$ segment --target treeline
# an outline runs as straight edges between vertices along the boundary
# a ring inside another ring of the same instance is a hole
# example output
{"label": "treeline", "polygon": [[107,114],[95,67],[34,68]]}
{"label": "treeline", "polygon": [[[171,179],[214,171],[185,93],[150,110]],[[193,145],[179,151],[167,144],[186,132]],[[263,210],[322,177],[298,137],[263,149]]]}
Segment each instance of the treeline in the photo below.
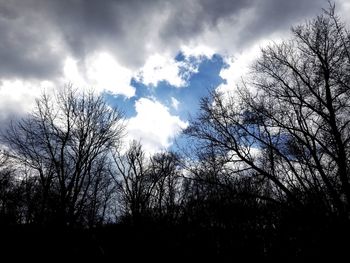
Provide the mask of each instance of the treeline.
{"label": "treeline", "polygon": [[[288,41],[268,46],[254,64],[249,80],[237,86],[232,93],[215,91],[201,101],[200,110],[183,132],[186,142],[177,152],[164,151],[150,156],[144,152],[140,143],[133,142],[126,146],[123,142],[126,123],[120,110],[111,108],[101,97],[90,93],[80,93],[69,87],[53,96],[45,94],[38,100],[34,111],[22,120],[14,121],[1,136],[0,187],[0,224],[4,226],[24,225],[55,226],[90,229],[103,226],[114,233],[116,225],[143,229],[144,239],[153,241],[167,251],[173,246],[173,250],[207,254],[219,259],[232,259],[236,257],[257,255],[263,258],[273,258],[277,255],[291,259],[345,254],[349,240],[350,186],[350,34],[334,12],[334,5],[309,22],[292,29],[293,37]],[[114,239],[104,229],[95,233],[101,241]],[[103,253],[112,253],[111,245],[105,243]],[[167,240],[168,247],[151,235]],[[145,231],[147,227],[156,231],[152,233]],[[150,245],[141,245],[151,249]]]}

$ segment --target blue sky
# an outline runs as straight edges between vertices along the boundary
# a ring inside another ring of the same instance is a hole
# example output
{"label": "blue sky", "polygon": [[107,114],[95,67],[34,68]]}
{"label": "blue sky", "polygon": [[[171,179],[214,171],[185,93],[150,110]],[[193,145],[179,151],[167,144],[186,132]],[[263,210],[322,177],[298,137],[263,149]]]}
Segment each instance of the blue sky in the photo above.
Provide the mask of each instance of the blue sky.
{"label": "blue sky", "polygon": [[[123,111],[127,119],[138,118],[138,113],[136,109],[136,104],[141,100],[147,99],[151,103],[157,103],[163,106],[163,110],[167,111],[170,116],[178,116],[181,128],[185,128],[190,116],[195,116],[199,108],[199,99],[209,94],[208,92],[214,90],[219,86],[227,81],[220,76],[221,71],[229,66],[225,62],[223,57],[218,54],[203,55],[195,56],[187,56],[180,51],[177,55],[172,58],[173,63],[180,63],[178,67],[178,76],[182,81],[181,85],[175,85],[166,79],[161,79],[155,83],[150,84],[145,82],[142,78],[134,77],[131,79],[130,84],[135,90],[134,96],[128,97],[121,95],[117,95],[110,92],[103,92],[103,96],[110,105],[117,107]],[[165,143],[159,143],[155,141],[147,144],[147,141],[151,141],[151,138],[159,136],[158,132],[155,131],[149,135],[142,132],[144,127],[140,127],[140,129],[132,131],[132,139],[141,140],[145,145],[146,149],[151,151],[165,149],[172,146],[172,142],[180,130],[175,128],[176,132],[170,134]],[[188,70],[189,65],[193,70]]]}
{"label": "blue sky", "polygon": [[[157,83],[157,85],[146,85],[132,77],[130,85],[135,88],[135,95],[130,98],[120,95],[114,95],[105,91],[104,95],[109,103],[113,106],[120,107],[128,118],[136,115],[135,106],[135,102],[140,98],[145,97],[157,100],[158,101],[169,108],[170,113],[177,114],[183,119],[187,119],[190,114],[195,114],[199,105],[199,99],[207,95],[209,90],[213,90],[226,81],[220,75],[221,70],[227,66],[222,57],[218,54],[213,54],[211,57],[192,58],[192,63],[198,67],[198,72],[192,73],[188,76],[186,76],[186,82],[184,86],[178,87],[170,84],[167,80],[163,80]],[[176,61],[184,61],[184,55],[180,52],[174,59]],[[179,103],[177,108],[174,107],[172,99],[176,99]]]}
{"label": "blue sky", "polygon": [[[260,55],[260,49],[273,41],[277,42],[289,38],[291,26],[300,24],[320,13],[328,6],[327,0],[252,0],[246,1],[218,0],[189,0],[165,1],[151,0],[146,1],[130,0],[79,1],[73,0],[0,0],[0,126],[4,128],[10,119],[19,118],[34,109],[36,99],[44,91],[50,94],[70,83],[81,91],[93,89],[97,94],[102,94],[110,105],[116,105],[125,112],[128,134],[124,141],[136,139],[141,141],[147,151],[154,152],[172,147],[174,140],[188,124],[188,116],[196,114],[199,99],[207,94],[209,90],[217,90],[234,93],[237,85],[249,72],[249,66]],[[350,4],[348,0],[335,0],[336,10],[346,24],[350,25]]]}

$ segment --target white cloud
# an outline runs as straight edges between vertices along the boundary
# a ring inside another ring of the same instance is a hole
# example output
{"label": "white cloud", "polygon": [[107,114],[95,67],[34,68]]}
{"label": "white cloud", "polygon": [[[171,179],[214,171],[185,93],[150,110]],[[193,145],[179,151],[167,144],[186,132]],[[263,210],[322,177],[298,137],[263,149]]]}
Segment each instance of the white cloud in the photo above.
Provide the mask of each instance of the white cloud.
{"label": "white cloud", "polygon": [[184,56],[188,57],[192,56],[196,57],[200,57],[204,56],[205,57],[210,58],[216,53],[214,49],[208,46],[203,45],[199,44],[200,45],[185,45],[181,47],[181,50],[184,55]]}
{"label": "white cloud", "polygon": [[137,100],[135,106],[137,114],[136,116],[129,119],[127,127],[128,135],[128,140],[140,140],[145,150],[150,153],[157,152],[172,145],[172,140],[180,131],[188,126],[188,123],[183,121],[177,116],[171,115],[168,108],[156,100],[147,98],[142,98]]}
{"label": "white cloud", "polygon": [[187,81],[192,74],[198,72],[198,67],[200,63],[203,58],[211,58],[215,53],[214,49],[207,46],[201,45],[193,45],[189,46],[183,45],[180,50],[184,56],[184,60],[178,61],[174,58],[174,56],[167,53],[162,54],[156,53],[147,57],[145,64],[141,67],[136,75],[136,79],[144,84],[148,86],[157,86],[159,82],[164,81],[168,82],[171,85],[178,88],[187,86]]}
{"label": "white cloud", "polygon": [[144,65],[140,70],[137,76],[137,80],[140,81],[146,85],[150,85],[155,86],[161,81],[167,81],[171,85],[176,87],[180,87],[185,86],[186,82],[180,75],[180,68],[183,63],[177,61],[169,56],[165,55],[158,54],[154,54],[149,56]]}
{"label": "white cloud", "polygon": [[62,82],[70,82],[75,86],[81,88],[89,88],[93,87],[96,92],[109,92],[116,95],[123,95],[129,98],[135,95],[135,88],[130,85],[133,74],[131,70],[120,65],[113,57],[113,56],[105,52],[98,52],[88,57],[82,67],[76,60],[71,57],[67,57],[64,64],[63,74],[63,78]]}
{"label": "white cloud", "polygon": [[38,98],[43,90],[47,90],[49,94],[49,92],[54,86],[53,82],[47,81],[32,81],[32,82],[20,80],[1,80],[0,85],[0,122],[5,121],[12,117],[21,115],[32,110],[35,104],[35,99]]}
{"label": "white cloud", "polygon": [[339,11],[342,20],[344,20],[347,24],[349,27],[350,23],[350,18],[348,14],[349,14],[350,10],[350,2],[348,1],[343,1],[339,0],[337,1],[336,2],[336,10],[337,14]]}
{"label": "white cloud", "polygon": [[70,82],[71,83],[75,86],[82,88],[86,86],[86,81],[83,77],[79,70],[77,61],[70,57],[67,57],[64,63],[63,74],[63,79],[62,81]]}
{"label": "white cloud", "polygon": [[171,105],[175,110],[179,110],[178,109],[180,103],[176,98],[172,97],[171,98]]}
{"label": "white cloud", "polygon": [[[128,1],[118,4],[114,1],[90,1],[83,5],[78,1],[67,10],[65,1],[52,1],[47,6],[38,1],[15,1],[1,2],[0,14],[2,34],[0,56],[3,62],[0,67],[0,115],[2,119],[10,112],[26,111],[31,108],[35,97],[41,92],[40,87],[46,85],[43,80],[49,79],[59,87],[70,81],[74,86],[82,88],[93,88],[100,92],[105,91],[130,97],[135,96],[135,88],[130,85],[130,80],[135,76],[145,84],[155,86],[161,81],[166,81],[176,87],[186,87],[189,76],[198,71],[198,61],[204,57],[210,58],[214,53],[224,56],[229,67],[221,70],[221,77],[227,80],[227,84],[220,85],[219,89],[223,91],[233,91],[241,76],[247,73],[248,65],[258,55],[260,44],[255,44],[263,38],[275,39],[281,37],[290,26],[304,21],[303,19],[320,12],[320,6],[327,7],[326,1],[274,1],[224,1],[225,4],[214,1],[157,1],[151,4],[146,1]],[[140,116],[148,120],[159,115],[155,108],[164,113],[164,118],[176,123],[183,123],[178,117],[170,115],[167,108],[154,100],[142,99],[137,102],[140,111],[133,121],[143,122]],[[347,0],[337,0],[337,9],[345,20],[349,23],[348,13],[350,6]],[[134,133],[145,131],[145,138],[157,140],[152,129],[138,129],[134,124]],[[185,56],[184,61],[177,61],[173,58],[180,50]],[[141,108],[147,108],[154,116],[141,115]],[[175,110],[179,105],[171,98],[171,105]],[[162,137],[162,147],[171,141]],[[17,81],[8,80],[11,77]]]}
{"label": "white cloud", "polygon": [[234,93],[237,92],[237,85],[240,85],[242,83],[242,79],[244,80],[249,72],[250,67],[260,54],[261,53],[261,49],[270,43],[268,40],[261,40],[250,48],[245,50],[234,57],[230,56],[225,57],[225,62],[228,66],[224,68],[220,71],[220,77],[226,80],[226,83],[220,84],[217,90],[224,93],[229,93],[234,96]]}
{"label": "white cloud", "polygon": [[135,88],[130,85],[130,82],[132,78],[132,71],[127,68],[120,65],[109,53],[101,52],[88,57],[86,64],[87,72],[86,72],[88,83],[93,86],[97,88],[97,90],[110,92],[113,94],[118,94],[123,95],[129,98],[135,95]]}

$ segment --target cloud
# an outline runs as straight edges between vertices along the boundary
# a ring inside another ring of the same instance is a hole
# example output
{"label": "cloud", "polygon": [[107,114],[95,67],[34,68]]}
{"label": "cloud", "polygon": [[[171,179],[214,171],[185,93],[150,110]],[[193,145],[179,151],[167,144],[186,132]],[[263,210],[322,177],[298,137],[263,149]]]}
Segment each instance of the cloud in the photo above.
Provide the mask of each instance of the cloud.
{"label": "cloud", "polygon": [[154,54],[148,58],[145,64],[141,69],[137,75],[136,79],[146,85],[150,85],[155,86],[161,81],[167,81],[171,85],[176,87],[180,87],[184,86],[186,82],[180,75],[180,68],[182,65],[182,63],[174,60],[174,58],[162,56],[159,54]]}
{"label": "cloud", "polygon": [[171,105],[175,110],[179,110],[178,109],[180,103],[176,98],[172,97],[171,98]]}
{"label": "cloud", "polygon": [[150,86],[156,87],[161,81],[165,81],[172,86],[179,88],[184,87],[188,85],[188,80],[191,75],[198,72],[198,67],[203,58],[207,57],[208,51],[206,50],[203,51],[199,49],[191,49],[183,45],[184,53],[182,49],[181,52],[183,56],[182,60],[177,60],[173,57],[166,55],[155,54],[150,56],[147,60],[143,67],[137,72],[135,79],[145,85]]}
{"label": "cloud", "polygon": [[87,81],[93,85],[97,90],[109,92],[113,94],[119,94],[129,98],[135,95],[135,88],[130,85],[131,80],[133,75],[132,71],[127,68],[120,65],[110,54],[102,52],[92,56],[88,58],[87,62],[85,66],[87,70],[86,72],[87,76]]}
{"label": "cloud", "polygon": [[105,52],[100,52],[89,56],[85,63],[82,65],[76,60],[70,57],[67,57],[64,64],[64,74],[62,81],[67,81],[82,89],[91,88],[100,93],[103,92],[107,92],[113,95],[122,95],[129,98],[135,95],[135,88],[130,85],[133,74],[130,70],[122,66],[109,54]]}
{"label": "cloud", "polygon": [[61,38],[59,33],[46,16],[46,12],[41,13],[35,1],[0,1],[0,62],[0,75],[2,79],[7,78],[25,78],[48,79],[56,77],[61,73],[62,67],[62,55],[65,51],[64,40]]}
{"label": "cloud", "polygon": [[205,57],[210,58],[217,52],[212,48],[202,44],[198,44],[194,46],[191,46],[191,44],[187,45],[183,45],[180,49],[184,56],[187,57],[192,57],[190,56],[197,57]]}
{"label": "cloud", "polygon": [[128,135],[128,141],[133,139],[141,141],[146,151],[152,153],[168,148],[172,143],[172,139],[183,129],[187,127],[188,123],[182,120],[177,116],[170,114],[168,108],[156,100],[148,98],[141,98],[135,102],[135,108],[137,113],[136,116],[129,119],[127,127]]}
{"label": "cloud", "polygon": [[[233,57],[226,57],[225,62],[227,66],[220,71],[220,76],[226,81],[217,87],[217,91],[225,93],[231,93],[234,97],[237,90],[237,86],[242,84],[242,80],[247,82],[246,76],[250,71],[251,67],[256,59],[261,53],[261,49],[266,46],[271,42],[267,40],[262,40],[257,43],[249,48],[245,49],[244,51],[237,54]],[[275,43],[278,43],[279,39],[275,39]]]}
{"label": "cloud", "polygon": [[38,98],[41,92],[45,90],[49,92],[54,86],[52,82],[48,81],[35,81],[31,83],[25,82],[21,80],[4,80],[0,82],[0,129],[8,122],[10,118],[17,118],[23,115],[32,110],[35,104],[35,99]]}
{"label": "cloud", "polygon": [[[222,70],[221,76],[227,80],[227,84],[220,87],[224,89],[234,86],[239,75],[244,73],[247,61],[255,57],[255,46],[263,40],[280,38],[289,32],[290,26],[302,23],[308,18],[313,17],[321,12],[321,8],[329,6],[325,0],[266,0],[262,1],[256,0],[177,0],[151,0],[147,1],[133,0],[107,0],[101,1],[81,0],[0,0],[0,48],[1,118],[5,119],[13,113],[27,110],[45,83],[59,87],[70,81],[76,86],[84,88],[94,88],[101,92],[105,91],[130,98],[137,93],[129,81],[134,77],[140,78],[145,85],[156,85],[163,80],[176,87],[187,87],[189,75],[196,72],[198,63],[201,57],[210,57],[216,54],[222,55],[230,66]],[[346,0],[336,0],[338,10],[344,19],[350,23],[347,14],[350,6]],[[139,98],[137,106],[145,110],[153,108],[144,101]],[[183,52],[184,60],[174,59],[179,52]],[[171,141],[162,137],[162,146],[168,145]],[[169,115],[167,119],[175,120],[176,116]],[[157,104],[157,100],[150,100],[153,104]],[[169,111],[164,107],[162,112]],[[169,135],[170,131],[162,131]]]}
{"label": "cloud", "polygon": [[348,24],[346,25],[350,25],[350,18],[348,14],[349,14],[350,10],[350,2],[348,1],[343,1],[339,0],[341,1],[336,1],[336,9],[338,13],[339,13],[341,18]]}
{"label": "cloud", "polygon": [[0,76],[51,79],[62,73],[64,59],[69,56],[82,62],[92,54],[102,50],[114,56],[119,65],[134,71],[142,67],[153,54],[169,54],[173,58],[183,45],[196,47],[204,44],[209,48],[221,53],[234,53],[249,46],[257,40],[273,33],[288,30],[291,24],[299,23],[301,19],[320,12],[320,7],[328,6],[324,0],[303,1],[273,0],[260,1],[256,0],[240,0],[236,1],[226,0],[218,2],[214,0],[145,1],[131,0],[80,1],[72,0],[29,0],[25,1],[17,0],[8,1],[0,0],[0,32],[1,36],[0,43]]}

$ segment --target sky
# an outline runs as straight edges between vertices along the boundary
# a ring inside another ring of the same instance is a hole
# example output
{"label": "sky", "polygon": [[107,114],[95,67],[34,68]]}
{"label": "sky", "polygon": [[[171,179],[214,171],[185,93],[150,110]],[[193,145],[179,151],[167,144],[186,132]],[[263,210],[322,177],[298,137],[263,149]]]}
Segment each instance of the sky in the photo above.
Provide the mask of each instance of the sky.
{"label": "sky", "polygon": [[[127,140],[141,140],[145,150],[151,153],[170,148],[174,145],[174,141],[181,131],[188,126],[190,116],[196,116],[199,99],[215,89],[227,91],[233,89],[249,71],[249,66],[259,55],[260,49],[273,41],[277,42],[290,36],[290,27],[303,23],[321,13],[328,5],[326,0],[178,0],[95,0],[0,0],[0,128],[5,127],[9,120],[23,116],[32,110],[36,99],[44,90],[52,91],[70,84],[79,89],[94,90],[103,96],[110,105],[122,109],[127,120]],[[350,0],[336,0],[336,11],[349,26]]]}

